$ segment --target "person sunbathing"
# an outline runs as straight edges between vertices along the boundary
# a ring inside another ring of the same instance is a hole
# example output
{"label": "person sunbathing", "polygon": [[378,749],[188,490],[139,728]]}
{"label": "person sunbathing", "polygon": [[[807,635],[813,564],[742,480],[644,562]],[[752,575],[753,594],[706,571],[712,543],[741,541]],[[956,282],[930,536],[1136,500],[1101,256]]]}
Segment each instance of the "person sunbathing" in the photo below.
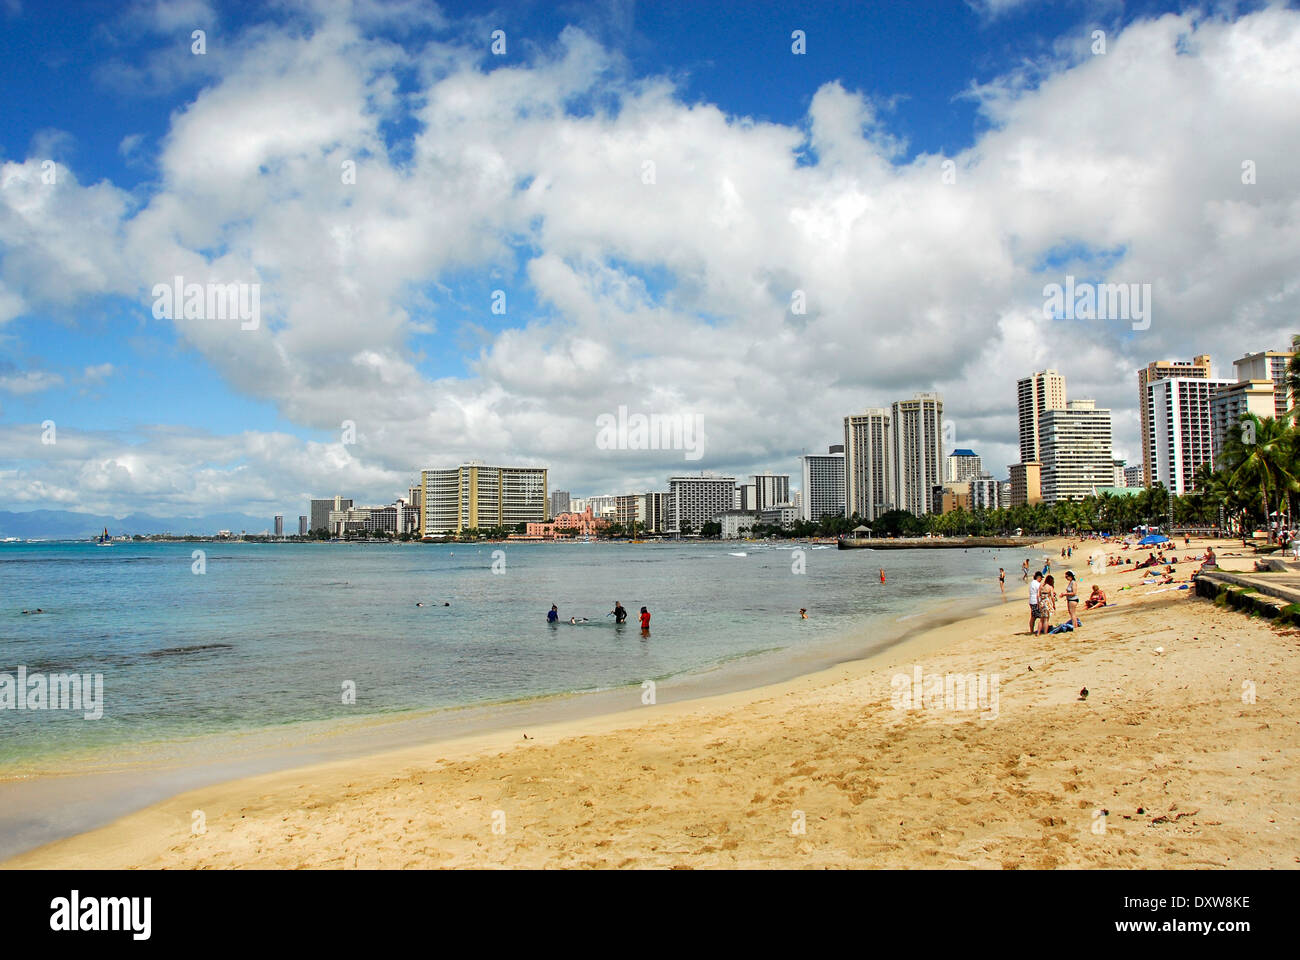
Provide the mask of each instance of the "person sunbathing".
{"label": "person sunbathing", "polygon": [[1085,601],[1085,609],[1091,609],[1095,607],[1104,607],[1107,603],[1106,593],[1097,585],[1093,585],[1090,596]]}

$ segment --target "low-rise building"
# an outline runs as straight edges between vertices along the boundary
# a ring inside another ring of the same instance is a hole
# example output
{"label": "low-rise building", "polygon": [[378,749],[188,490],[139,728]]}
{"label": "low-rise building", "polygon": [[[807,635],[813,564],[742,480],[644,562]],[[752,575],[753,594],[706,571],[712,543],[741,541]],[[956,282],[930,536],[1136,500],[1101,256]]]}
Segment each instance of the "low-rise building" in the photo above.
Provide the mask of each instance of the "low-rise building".
{"label": "low-rise building", "polygon": [[716,518],[721,528],[720,535],[722,539],[738,539],[748,536],[754,527],[760,522],[758,513],[754,511],[732,509],[719,513]]}
{"label": "low-rise building", "polygon": [[792,527],[799,520],[799,509],[791,503],[774,504],[759,511],[759,522],[766,526],[778,526],[784,529]]}

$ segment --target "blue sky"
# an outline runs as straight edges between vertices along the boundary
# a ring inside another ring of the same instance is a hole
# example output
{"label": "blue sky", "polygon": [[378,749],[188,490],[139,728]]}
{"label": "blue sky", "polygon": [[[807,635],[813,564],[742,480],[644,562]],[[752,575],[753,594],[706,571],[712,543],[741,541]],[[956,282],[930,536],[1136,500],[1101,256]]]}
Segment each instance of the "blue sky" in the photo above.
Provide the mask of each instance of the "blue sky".
{"label": "blue sky", "polygon": [[[780,2],[718,4],[441,4],[448,19],[489,22],[509,29],[506,57],[484,56],[485,66],[522,62],[534,47],[550,47],[566,25],[577,24],[623,53],[635,75],[679,77],[685,100],[711,103],[734,115],[798,126],[818,85],[833,79],[889,102],[889,130],[907,143],[899,163],[922,153],[955,153],[971,145],[979,125],[973,100],[962,96],[969,88],[1048,48],[1054,36],[1080,24],[1112,25],[1117,11],[1090,16],[1084,4],[1027,4],[995,18],[964,3],[932,2],[909,4],[818,3],[796,12]],[[157,172],[146,154],[130,160],[120,149],[124,138],[141,135],[146,146],[166,136],[170,116],[203,86],[197,81],[144,91],[126,87],[105,71],[132,63],[162,45],[189,42],[184,26],[162,35],[123,24],[121,3],[24,3],[21,15],[6,17],[0,51],[7,65],[2,87],[6,115],[0,138],[4,158],[21,159],[41,136],[60,131],[51,153],[84,183],[104,179],[146,198]],[[52,404],[49,398],[8,403],[6,416],[63,415],[75,410],[87,428],[120,430],[152,421],[157,394],[167,394],[169,421],[221,431],[251,426],[317,436],[279,416],[271,404],[257,403],[228,388],[201,358],[132,304],[109,299],[74,317],[29,316],[9,326],[0,356],[20,369],[33,363],[70,372],[108,362],[129,375],[90,394],[70,392]],[[446,315],[473,314],[451,350],[415,341],[428,354],[419,367],[429,376],[465,376],[482,334],[509,324],[467,306],[487,299],[503,280],[499,269],[496,277],[475,270],[444,278],[445,289],[428,291]],[[285,19],[281,11],[244,3],[221,3],[218,25],[195,23],[208,31],[209,57],[219,61],[223,34]],[[461,26],[448,30],[384,31],[414,52],[431,37],[473,29]],[[795,29],[803,29],[810,54],[788,57]],[[397,150],[414,125],[394,124],[389,147]],[[539,309],[524,290],[514,312],[536,314]],[[1176,9],[1175,4],[1141,4],[1138,11]],[[754,76],[756,54],[771,67]],[[134,325],[136,336],[119,335]]]}
{"label": "blue sky", "polygon": [[[4,124],[0,124],[0,161],[22,166],[50,158],[71,171],[81,192],[102,184],[123,208],[116,230],[122,237],[142,210],[164,210],[169,153],[184,145],[180,119],[201,114],[227,86],[283,79],[252,53],[270,37],[280,50],[303,48],[324,23],[348,21],[350,51],[363,50],[372,72],[361,77],[369,96],[391,97],[374,129],[385,155],[377,161],[398,178],[420,171],[419,136],[432,135],[421,112],[454,72],[435,66],[443,52],[471,53],[469,69],[486,91],[494,72],[515,70],[543,81],[567,49],[564,32],[577,27],[609,64],[597,79],[582,78],[560,108],[569,119],[608,113],[610,134],[637,109],[658,123],[652,103],[635,99],[645,82],[668,81],[673,114],[684,123],[702,106],[804,138],[860,103],[874,115],[859,146],[833,136],[827,142],[902,173],[926,168],[926,156],[965,157],[989,165],[982,146],[1011,123],[997,108],[1032,117],[1035,98],[1068,86],[1069,73],[1098,68],[1077,55],[1091,31],[1155,37],[1166,11],[1199,23],[1185,5],[1152,3],[818,3],[793,12],[787,3],[414,4],[300,5],[28,2],[0,4]],[[530,345],[511,362],[544,366],[551,349],[571,359],[583,354],[568,268],[593,283],[633,284],[645,299],[636,309],[718,330],[749,309],[699,287],[715,287],[716,267],[684,265],[669,243],[662,256],[640,250],[634,238],[603,250],[594,265],[574,251],[607,242],[608,230],[567,224],[560,250],[546,249],[547,231],[562,222],[553,209],[527,226],[516,210],[483,212],[501,235],[491,249],[407,273],[383,308],[404,311],[408,323],[382,339],[376,354],[399,359],[434,395],[455,395],[454,408],[492,403],[491,419],[535,413],[536,399],[510,398],[509,375],[494,383],[512,343]],[[24,272],[21,230],[0,241],[4,279],[24,304],[0,326],[0,383],[35,370],[48,386],[0,391],[0,425],[30,424],[48,418],[138,444],[141,428],[158,423],[227,438],[244,433],[287,434],[304,443],[330,443],[334,413],[312,414],[312,401],[239,376],[240,360],[149,315],[148,303],[118,289],[41,292]],[[1143,247],[1085,221],[1027,250],[1017,297],[1037,287],[1037,272],[1068,269],[1100,279],[1130,263]],[[1014,422],[987,408],[967,411],[960,444],[1011,451]],[[836,419],[829,418],[806,443],[761,443],[748,463],[733,449],[709,467],[757,470],[836,434]],[[844,186],[842,157],[826,160],[807,138],[786,160],[826,172],[826,190]],[[616,362],[667,370],[675,361],[657,355],[650,339],[619,344]],[[944,306],[917,304],[917,316],[961,315],[978,293],[943,292]],[[272,316],[266,325],[280,351],[290,351],[303,322]],[[639,462],[590,482],[637,482],[663,470]],[[1208,19],[1229,31],[1265,7],[1245,4]],[[690,390],[645,381],[640,396],[687,398]],[[220,243],[238,243],[239,219],[210,224]],[[862,391],[863,405],[887,400],[842,371],[832,379]],[[510,310],[502,317],[482,308],[496,289],[508,290]],[[1101,392],[1107,363],[1098,357],[1088,375],[1091,394]],[[191,29],[207,30],[205,57],[188,56]],[[507,30],[508,54],[491,56],[489,32]],[[807,54],[791,55],[793,30],[805,31]],[[983,108],[975,90],[995,91],[996,109]],[[852,195],[871,197],[872,176],[864,175]],[[559,476],[556,484],[585,489],[584,478]],[[1108,345],[1123,354],[1126,335],[1117,331]],[[887,304],[890,295],[876,291],[864,304]],[[780,263],[756,269],[758,275],[783,274]],[[429,210],[429,230],[440,230],[437,208]],[[374,467],[392,473],[402,469],[387,459]],[[262,172],[273,179],[277,160],[269,157]],[[218,249],[193,245],[210,262]],[[1008,228],[1009,249],[1023,240]],[[390,423],[377,436],[405,429]],[[521,172],[520,189],[536,174]],[[86,373],[108,364],[108,375]]]}

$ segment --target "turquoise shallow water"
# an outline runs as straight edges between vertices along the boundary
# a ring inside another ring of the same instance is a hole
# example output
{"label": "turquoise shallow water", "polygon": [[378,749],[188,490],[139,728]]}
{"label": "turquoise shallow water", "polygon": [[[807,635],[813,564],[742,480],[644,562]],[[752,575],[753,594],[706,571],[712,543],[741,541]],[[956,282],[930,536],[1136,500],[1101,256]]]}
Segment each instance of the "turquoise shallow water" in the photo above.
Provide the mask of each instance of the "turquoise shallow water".
{"label": "turquoise shallow water", "polygon": [[[996,566],[1018,569],[1021,553],[982,550],[848,551],[802,547],[805,573],[794,573],[797,558],[790,545],[723,544],[297,545],[142,543],[101,548],[89,543],[0,544],[0,672],[103,674],[104,716],[91,722],[70,711],[0,710],[0,765],[145,741],[608,688],[665,678],[769,650],[809,649],[889,624],[947,597],[996,596]],[[546,625],[545,614],[554,601],[562,614],[592,617],[590,626]],[[617,629],[606,615],[617,599],[629,610],[629,623]],[[642,604],[652,612],[651,636],[643,639],[635,619]],[[206,574],[193,574],[191,552],[206,550]],[[344,705],[342,687],[354,682],[357,703]],[[26,617],[20,610],[37,606],[50,612]],[[876,571],[882,563],[890,575],[882,588]]]}

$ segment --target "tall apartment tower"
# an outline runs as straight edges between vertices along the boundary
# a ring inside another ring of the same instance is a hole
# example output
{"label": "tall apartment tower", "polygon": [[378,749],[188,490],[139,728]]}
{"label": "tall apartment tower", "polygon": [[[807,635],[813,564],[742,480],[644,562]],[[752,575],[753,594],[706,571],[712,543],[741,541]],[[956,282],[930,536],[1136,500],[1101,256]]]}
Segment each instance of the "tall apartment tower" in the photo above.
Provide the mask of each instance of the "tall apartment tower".
{"label": "tall apartment tower", "polygon": [[1297,398],[1289,394],[1286,385],[1286,372],[1291,359],[1294,355],[1294,351],[1264,351],[1248,355],[1234,362],[1234,369],[1238,381],[1271,380],[1274,386],[1273,400],[1275,409],[1269,415],[1281,420],[1295,404]]}
{"label": "tall apartment tower", "polygon": [[281,539],[284,535],[284,520],[283,515],[276,515],[274,518],[274,536]]}
{"label": "tall apartment tower", "polygon": [[308,517],[304,515],[300,515],[298,519],[298,536],[305,536],[309,533],[308,526]]}
{"label": "tall apartment tower", "polygon": [[1152,432],[1153,426],[1149,407],[1148,386],[1159,380],[1168,378],[1203,379],[1208,380],[1211,376],[1211,361],[1209,355],[1198,355],[1191,361],[1154,361],[1138,371],[1140,430],[1140,448],[1144,453],[1142,468],[1142,485],[1148,487],[1152,485],[1153,465],[1150,457],[1146,455],[1154,442]]}
{"label": "tall apartment tower", "polygon": [[1041,485],[1042,498],[1047,504],[1065,500],[1079,500],[1093,493],[1096,487],[1113,486],[1116,468],[1112,450],[1112,422],[1110,409],[1097,409],[1093,400],[1068,401],[1065,409],[1051,409],[1044,412],[1040,420],[1040,447],[1042,456]]}
{"label": "tall apartment tower", "polygon": [[936,393],[916,393],[911,400],[895,401],[891,407],[891,428],[894,469],[893,486],[896,506],[918,516],[941,511],[941,486],[943,477],[942,431],[943,409],[942,397]]}
{"label": "tall apartment tower", "polygon": [[826,515],[838,517],[846,516],[845,481],[846,476],[844,446],[838,444],[830,446],[828,454],[805,455],[801,458],[802,486],[800,507],[802,519],[816,522]]}
{"label": "tall apartment tower", "polygon": [[484,529],[499,525],[514,526],[519,523],[545,522],[547,511],[547,468],[495,466],[473,462],[455,467],[421,471],[421,533],[425,536],[460,532],[467,528]]}
{"label": "tall apartment tower", "polygon": [[1214,462],[1214,434],[1211,404],[1214,395],[1221,388],[1233,385],[1232,381],[1193,377],[1166,377],[1151,381],[1147,388],[1147,402],[1144,406],[1150,427],[1149,441],[1145,449],[1144,471],[1175,494],[1182,495],[1193,489],[1195,474],[1202,464]]}
{"label": "tall apartment tower", "polygon": [[1017,388],[1020,463],[1041,462],[1039,435],[1039,421],[1043,411],[1066,408],[1066,385],[1064,376],[1057,371],[1049,369],[1035,373],[1018,381]]}
{"label": "tall apartment tower", "polygon": [[761,474],[753,476],[755,492],[755,503],[754,508],[758,510],[768,509],[777,505],[790,503],[790,476],[786,474]]}
{"label": "tall apartment tower", "polygon": [[883,408],[871,408],[860,414],[844,417],[844,430],[845,516],[857,515],[869,521],[894,508],[894,470],[890,412]]}

